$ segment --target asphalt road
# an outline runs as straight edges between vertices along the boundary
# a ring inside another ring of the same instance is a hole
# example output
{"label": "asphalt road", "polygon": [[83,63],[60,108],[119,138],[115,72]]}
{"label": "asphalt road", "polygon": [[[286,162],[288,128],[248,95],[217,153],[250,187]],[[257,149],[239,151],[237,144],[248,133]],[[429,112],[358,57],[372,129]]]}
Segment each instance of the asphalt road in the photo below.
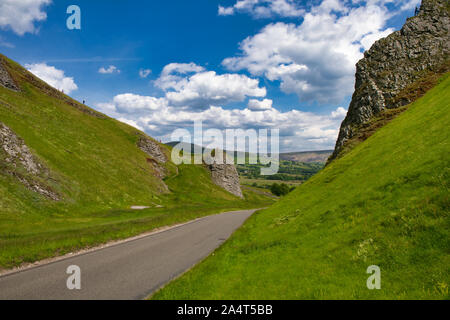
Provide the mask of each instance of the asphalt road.
{"label": "asphalt road", "polygon": [[[183,225],[144,237],[83,254],[0,277],[0,299],[5,300],[30,299],[35,300],[48,299],[65,300],[94,299],[98,300],[109,299],[142,299],[191,267],[207,256],[230,236],[255,210],[224,213],[206,217]],[[74,265],[81,269],[81,290],[68,290],[66,282],[71,275],[66,273],[68,267]]]}

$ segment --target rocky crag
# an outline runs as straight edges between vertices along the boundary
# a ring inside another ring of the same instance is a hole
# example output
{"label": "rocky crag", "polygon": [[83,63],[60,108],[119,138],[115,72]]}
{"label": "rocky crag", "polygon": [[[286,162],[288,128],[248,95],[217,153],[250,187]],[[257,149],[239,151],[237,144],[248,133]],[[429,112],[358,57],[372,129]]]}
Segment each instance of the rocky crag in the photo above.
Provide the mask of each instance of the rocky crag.
{"label": "rocky crag", "polygon": [[[450,5],[448,0],[423,0],[418,15],[408,19],[402,29],[393,33],[387,37],[379,40],[369,50],[364,53],[364,58],[357,63],[355,89],[347,116],[342,123],[334,152],[330,158],[331,160],[339,156],[350,142],[354,138],[374,119],[385,112],[391,116],[396,112],[388,112],[394,109],[398,109],[416,100],[434,85],[439,75],[449,71],[449,47],[450,41],[449,34],[450,22],[449,17]],[[367,138],[368,134],[359,135],[361,140]]]}
{"label": "rocky crag", "polygon": [[50,177],[50,171],[33,155],[28,147],[21,138],[20,138],[7,126],[0,122],[0,172],[14,177],[20,181],[27,189],[38,193],[52,200],[58,201],[60,198],[58,194],[45,182],[49,180],[55,180]]}
{"label": "rocky crag", "polygon": [[15,91],[19,91],[19,89],[17,85],[16,85],[14,81],[11,77],[9,73],[6,69],[2,57],[0,57],[0,85],[1,85],[7,88]]}
{"label": "rocky crag", "polygon": [[213,183],[229,192],[237,197],[244,198],[241,188],[240,183],[239,175],[237,170],[234,164],[234,160],[228,156],[224,151],[223,154],[223,158],[217,157],[215,156],[217,149],[208,154],[204,154],[204,164],[211,173],[211,178]]}
{"label": "rocky crag", "polygon": [[239,175],[236,168],[233,164],[220,164],[214,163],[208,166],[208,168],[211,172],[212,181],[217,185],[221,187],[234,195],[238,197],[243,198],[242,190],[240,186]]}
{"label": "rocky crag", "polygon": [[157,142],[147,137],[141,136],[139,139],[138,143],[138,147],[158,162],[161,163],[165,163],[169,160],[168,159],[166,155],[163,151],[162,149]]}
{"label": "rocky crag", "polygon": [[139,134],[139,139],[136,145],[151,158],[147,158],[147,161],[153,169],[155,176],[161,179],[161,184],[162,188],[159,192],[169,192],[169,187],[162,181],[167,175],[167,171],[164,165],[168,162],[168,158],[164,151],[158,143],[152,139],[144,135]]}

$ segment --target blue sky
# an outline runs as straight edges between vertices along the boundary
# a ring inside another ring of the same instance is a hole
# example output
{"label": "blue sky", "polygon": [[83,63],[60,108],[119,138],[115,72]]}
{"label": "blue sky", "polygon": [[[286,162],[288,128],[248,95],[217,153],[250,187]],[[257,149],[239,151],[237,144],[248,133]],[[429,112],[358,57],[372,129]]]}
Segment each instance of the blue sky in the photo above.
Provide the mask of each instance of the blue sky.
{"label": "blue sky", "polygon": [[[332,148],[352,94],[354,77],[354,65],[375,40],[399,29],[407,17],[413,14],[417,0],[390,1],[386,0],[335,0],[313,1],[278,0],[171,0],[159,1],[85,0],[68,1],[35,0],[33,4],[25,0],[0,0],[0,52],[19,62],[41,78],[79,100],[86,100],[88,105],[141,129],[155,137],[169,142],[172,130],[191,126],[194,119],[202,120],[206,126],[220,129],[233,128],[280,128],[282,151],[316,150]],[[81,30],[68,30],[66,26],[66,8],[74,3],[81,8]]]}

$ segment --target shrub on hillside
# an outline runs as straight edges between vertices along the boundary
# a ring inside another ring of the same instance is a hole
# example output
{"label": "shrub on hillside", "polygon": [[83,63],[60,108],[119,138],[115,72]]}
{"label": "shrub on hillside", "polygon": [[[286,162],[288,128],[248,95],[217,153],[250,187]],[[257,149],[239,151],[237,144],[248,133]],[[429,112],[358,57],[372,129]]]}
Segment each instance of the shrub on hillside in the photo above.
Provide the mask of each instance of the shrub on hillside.
{"label": "shrub on hillside", "polygon": [[288,194],[291,190],[288,185],[283,183],[279,184],[277,183],[273,183],[270,189],[271,193],[277,196],[283,196]]}

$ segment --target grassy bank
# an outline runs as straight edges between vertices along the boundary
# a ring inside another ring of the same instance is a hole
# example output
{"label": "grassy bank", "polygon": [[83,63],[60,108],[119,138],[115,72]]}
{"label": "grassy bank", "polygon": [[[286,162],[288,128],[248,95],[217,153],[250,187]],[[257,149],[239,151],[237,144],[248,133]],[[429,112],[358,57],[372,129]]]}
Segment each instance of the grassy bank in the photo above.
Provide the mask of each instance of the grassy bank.
{"label": "grassy bank", "polygon": [[[154,299],[406,299],[449,299],[450,265],[449,169],[450,79],[448,73],[436,87],[410,106],[406,111],[347,154],[333,163],[273,206],[252,216],[232,238],[201,264],[154,295]],[[367,290],[366,281],[369,276],[366,271],[371,264],[381,267],[381,290]]]}

